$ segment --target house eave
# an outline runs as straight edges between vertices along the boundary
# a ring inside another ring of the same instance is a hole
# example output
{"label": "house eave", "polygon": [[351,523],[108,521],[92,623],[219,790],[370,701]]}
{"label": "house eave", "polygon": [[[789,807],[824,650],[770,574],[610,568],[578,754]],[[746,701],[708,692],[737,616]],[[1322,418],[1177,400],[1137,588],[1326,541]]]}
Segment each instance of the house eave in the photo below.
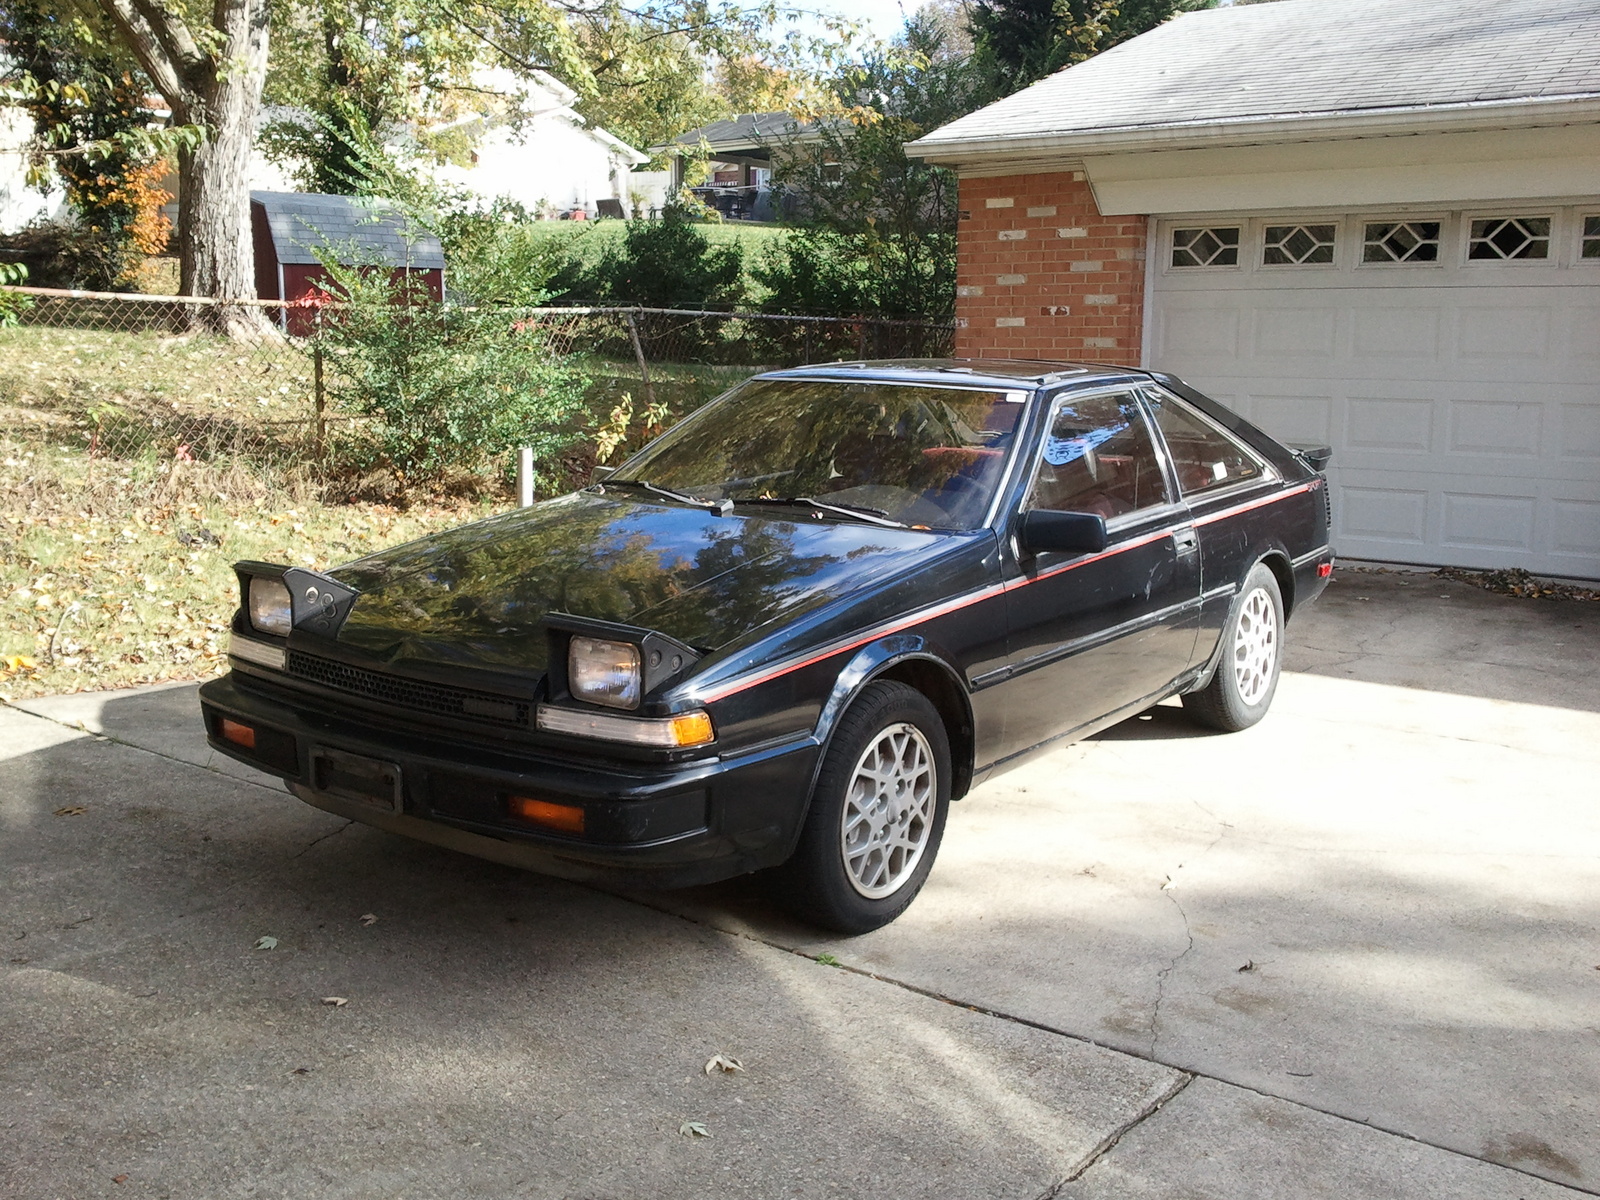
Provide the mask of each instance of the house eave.
{"label": "house eave", "polygon": [[989,175],[1038,169],[1061,170],[1064,162],[1074,165],[1086,156],[1315,141],[1407,136],[1433,133],[1527,128],[1600,123],[1600,92],[1564,96],[1306,114],[1302,113],[1001,137],[940,138],[937,133],[904,144],[908,155],[949,167],[964,175]]}

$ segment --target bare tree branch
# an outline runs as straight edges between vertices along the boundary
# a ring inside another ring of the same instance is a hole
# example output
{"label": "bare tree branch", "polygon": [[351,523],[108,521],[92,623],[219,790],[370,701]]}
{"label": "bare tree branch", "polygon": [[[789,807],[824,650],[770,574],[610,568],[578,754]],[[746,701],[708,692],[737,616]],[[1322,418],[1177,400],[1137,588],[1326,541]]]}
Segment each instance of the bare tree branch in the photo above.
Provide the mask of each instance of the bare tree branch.
{"label": "bare tree branch", "polygon": [[154,85],[171,106],[175,116],[187,121],[189,115],[184,84],[173,61],[166,52],[155,32],[129,0],[104,0],[103,10],[110,15]]}

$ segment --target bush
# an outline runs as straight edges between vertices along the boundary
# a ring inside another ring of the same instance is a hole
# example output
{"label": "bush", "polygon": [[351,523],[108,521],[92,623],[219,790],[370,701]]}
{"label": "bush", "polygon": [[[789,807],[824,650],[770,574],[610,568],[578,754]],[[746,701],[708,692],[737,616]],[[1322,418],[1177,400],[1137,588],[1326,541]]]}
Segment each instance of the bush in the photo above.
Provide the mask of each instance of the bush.
{"label": "bush", "polygon": [[342,267],[326,264],[339,296],[325,311],[313,341],[325,357],[327,393],[340,411],[365,419],[344,445],[349,465],[362,469],[386,468],[401,486],[436,485],[453,473],[508,473],[515,448],[532,447],[536,460],[550,459],[577,437],[573,417],[581,411],[588,380],[550,352],[544,337],[530,322],[504,310],[441,303],[386,270]]}
{"label": "bush", "polygon": [[684,309],[732,309],[744,299],[743,256],[737,243],[714,248],[697,228],[685,206],[669,204],[658,221],[631,220],[621,249],[608,249],[594,272],[596,299],[622,305]]}

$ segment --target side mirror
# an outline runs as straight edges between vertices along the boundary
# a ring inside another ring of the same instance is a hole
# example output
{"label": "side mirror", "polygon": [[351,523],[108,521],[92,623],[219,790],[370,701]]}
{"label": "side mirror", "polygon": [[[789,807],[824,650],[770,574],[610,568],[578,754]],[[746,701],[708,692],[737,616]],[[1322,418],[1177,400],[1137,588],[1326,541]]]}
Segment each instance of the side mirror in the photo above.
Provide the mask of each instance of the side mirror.
{"label": "side mirror", "polygon": [[1031,553],[1050,552],[1098,553],[1106,548],[1108,539],[1105,521],[1101,515],[1090,513],[1034,509],[1023,514],[1018,533],[1019,542],[1023,549]]}

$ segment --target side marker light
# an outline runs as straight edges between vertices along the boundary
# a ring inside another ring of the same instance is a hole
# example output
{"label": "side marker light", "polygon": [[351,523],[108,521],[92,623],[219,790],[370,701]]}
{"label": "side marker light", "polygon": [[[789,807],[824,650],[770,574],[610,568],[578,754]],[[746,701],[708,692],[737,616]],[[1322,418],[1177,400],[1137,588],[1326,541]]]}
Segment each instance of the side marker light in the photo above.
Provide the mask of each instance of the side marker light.
{"label": "side marker light", "polygon": [[567,833],[582,834],[585,829],[585,812],[582,807],[560,804],[531,797],[513,795],[507,798],[509,809],[512,816],[537,825]]}
{"label": "side marker light", "polygon": [[1334,564],[1330,562],[1328,563],[1319,564],[1316,570],[1317,577],[1322,579],[1329,578],[1333,571]]}
{"label": "side marker light", "polygon": [[219,734],[222,739],[249,750],[256,749],[256,730],[251,726],[222,717],[219,722]]}

